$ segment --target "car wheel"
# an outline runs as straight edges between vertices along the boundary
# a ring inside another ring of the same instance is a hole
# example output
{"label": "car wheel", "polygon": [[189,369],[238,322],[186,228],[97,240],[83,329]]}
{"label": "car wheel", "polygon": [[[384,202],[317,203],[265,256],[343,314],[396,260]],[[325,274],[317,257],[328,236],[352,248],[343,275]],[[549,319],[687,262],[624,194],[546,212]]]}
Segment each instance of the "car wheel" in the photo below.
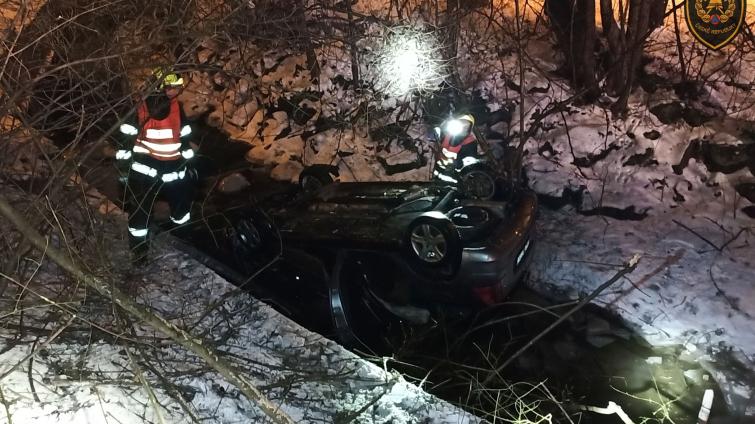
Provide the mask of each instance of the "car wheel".
{"label": "car wheel", "polygon": [[449,218],[438,212],[431,212],[415,219],[408,227],[404,240],[405,246],[410,262],[415,270],[424,273],[430,272],[434,274],[448,276],[454,275],[458,270],[461,260],[462,246],[459,232]]}
{"label": "car wheel", "polygon": [[267,260],[278,253],[279,247],[277,232],[272,222],[267,216],[260,212],[254,212],[241,219],[232,227],[229,235],[231,243],[232,252],[235,260],[243,271],[247,273],[256,271],[255,263]]}
{"label": "car wheel", "polygon": [[335,181],[326,169],[313,167],[311,168],[305,168],[301,173],[299,177],[299,184],[302,190],[306,193],[312,193],[327,185],[331,184]]}
{"label": "car wheel", "polygon": [[461,206],[448,212],[449,217],[458,230],[463,240],[469,241],[478,239],[487,235],[493,222],[492,212],[485,208],[474,206]]}
{"label": "car wheel", "polygon": [[334,328],[339,341],[349,347],[377,356],[390,355],[393,351],[391,329],[395,326],[400,326],[400,321],[391,315],[379,301],[374,296],[369,287],[370,283],[367,271],[363,269],[361,263],[345,252],[339,252],[333,272],[329,290],[329,297]]}
{"label": "car wheel", "polygon": [[463,170],[460,176],[460,183],[461,191],[469,198],[484,200],[490,200],[495,196],[496,190],[496,181],[493,175],[489,170],[482,168],[474,168],[467,170]]}

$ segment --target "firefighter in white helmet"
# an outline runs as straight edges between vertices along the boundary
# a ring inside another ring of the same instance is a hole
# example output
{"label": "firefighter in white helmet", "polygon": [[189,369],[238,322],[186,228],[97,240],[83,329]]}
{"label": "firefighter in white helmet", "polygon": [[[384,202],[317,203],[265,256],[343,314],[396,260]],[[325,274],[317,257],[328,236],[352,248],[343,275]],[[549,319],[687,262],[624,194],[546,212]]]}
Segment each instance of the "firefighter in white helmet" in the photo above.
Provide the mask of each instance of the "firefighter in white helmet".
{"label": "firefighter in white helmet", "polygon": [[436,129],[441,145],[440,153],[437,159],[433,173],[434,177],[446,182],[457,183],[455,177],[455,170],[460,168],[464,158],[469,157],[476,157],[478,154],[478,142],[473,130],[475,122],[474,116],[468,114],[464,114],[447,120]]}

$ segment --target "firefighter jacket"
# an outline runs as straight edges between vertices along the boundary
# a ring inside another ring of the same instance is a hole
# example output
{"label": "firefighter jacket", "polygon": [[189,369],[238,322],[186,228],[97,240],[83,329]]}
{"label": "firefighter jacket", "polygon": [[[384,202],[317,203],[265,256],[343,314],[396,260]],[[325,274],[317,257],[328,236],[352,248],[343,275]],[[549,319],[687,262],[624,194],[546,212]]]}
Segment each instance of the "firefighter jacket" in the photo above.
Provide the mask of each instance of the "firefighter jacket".
{"label": "firefighter jacket", "polygon": [[185,178],[187,161],[194,156],[194,152],[189,143],[192,131],[183,114],[178,100],[174,98],[169,100],[170,104],[169,112],[164,116],[157,119],[150,116],[145,102],[137,108],[136,119],[125,123],[120,126],[121,137],[116,157],[120,164],[127,164],[131,172],[136,172],[151,178],[158,178],[166,182]]}
{"label": "firefighter jacket", "polygon": [[438,161],[443,167],[451,166],[454,168],[458,168],[461,163],[463,158],[477,155],[477,141],[474,134],[470,134],[458,143],[454,145],[452,136],[446,135],[441,142],[441,156]]}

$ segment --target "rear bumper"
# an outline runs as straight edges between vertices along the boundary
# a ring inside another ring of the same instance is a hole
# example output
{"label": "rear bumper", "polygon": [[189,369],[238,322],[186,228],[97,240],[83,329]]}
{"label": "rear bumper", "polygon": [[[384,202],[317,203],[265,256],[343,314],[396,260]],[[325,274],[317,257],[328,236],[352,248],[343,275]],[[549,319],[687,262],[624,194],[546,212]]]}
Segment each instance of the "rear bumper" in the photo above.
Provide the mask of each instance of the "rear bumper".
{"label": "rear bumper", "polygon": [[532,254],[535,247],[534,232],[534,221],[537,208],[537,199],[533,192],[524,192],[513,213],[510,220],[497,231],[489,240],[485,247],[471,248],[464,248],[461,266],[454,282],[464,290],[472,292],[477,301],[487,304],[499,302],[509,293],[522,278],[526,272],[532,260]]}

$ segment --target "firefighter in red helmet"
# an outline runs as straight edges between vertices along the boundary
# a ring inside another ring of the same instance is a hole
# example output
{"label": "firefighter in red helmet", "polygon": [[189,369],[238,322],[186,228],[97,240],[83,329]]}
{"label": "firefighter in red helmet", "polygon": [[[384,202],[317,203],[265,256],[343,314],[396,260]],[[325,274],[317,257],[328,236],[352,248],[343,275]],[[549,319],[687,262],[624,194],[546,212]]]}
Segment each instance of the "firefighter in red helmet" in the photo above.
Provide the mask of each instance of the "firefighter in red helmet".
{"label": "firefighter in red helmet", "polygon": [[152,72],[159,90],[151,94],[138,105],[135,118],[120,125],[121,141],[116,156],[120,169],[126,169],[125,188],[126,209],[129,215],[128,223],[129,241],[133,263],[142,264],[147,258],[149,247],[149,226],[152,207],[159,194],[169,202],[171,220],[177,227],[190,221],[190,211],[193,194],[193,185],[191,163],[195,153],[189,143],[192,131],[176,97],[183,86],[184,81],[179,75],[159,69]]}

